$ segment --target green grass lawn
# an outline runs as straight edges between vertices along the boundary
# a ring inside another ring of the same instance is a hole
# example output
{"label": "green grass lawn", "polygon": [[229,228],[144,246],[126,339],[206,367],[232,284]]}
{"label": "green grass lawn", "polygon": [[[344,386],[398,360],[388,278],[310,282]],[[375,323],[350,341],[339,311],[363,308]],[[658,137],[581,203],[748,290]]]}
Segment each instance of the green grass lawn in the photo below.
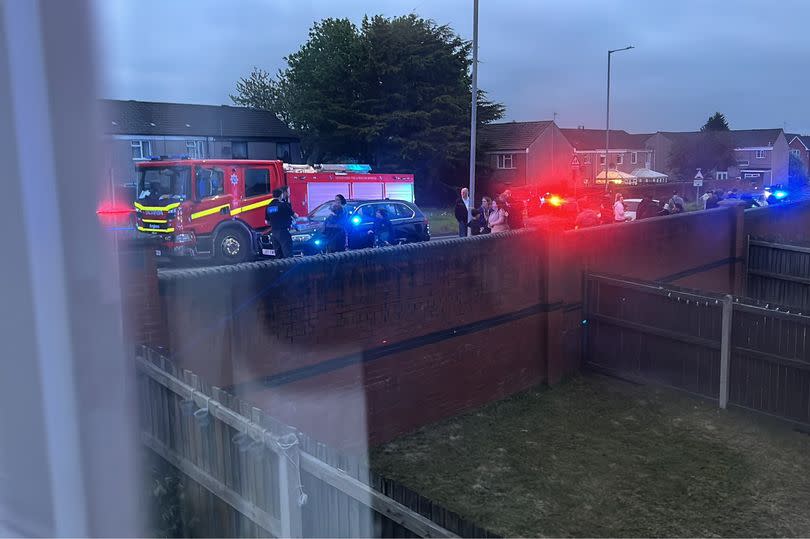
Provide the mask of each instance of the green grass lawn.
{"label": "green grass lawn", "polygon": [[452,207],[446,208],[421,208],[423,212],[429,218],[431,232],[431,236],[435,237],[447,235],[458,235],[458,224],[454,216]]}
{"label": "green grass lawn", "polygon": [[715,404],[666,389],[639,386],[589,375],[555,387],[530,391],[425,429],[376,449],[371,458],[374,468],[496,533],[512,536],[810,536],[810,437],[771,420],[742,411],[719,411]]}

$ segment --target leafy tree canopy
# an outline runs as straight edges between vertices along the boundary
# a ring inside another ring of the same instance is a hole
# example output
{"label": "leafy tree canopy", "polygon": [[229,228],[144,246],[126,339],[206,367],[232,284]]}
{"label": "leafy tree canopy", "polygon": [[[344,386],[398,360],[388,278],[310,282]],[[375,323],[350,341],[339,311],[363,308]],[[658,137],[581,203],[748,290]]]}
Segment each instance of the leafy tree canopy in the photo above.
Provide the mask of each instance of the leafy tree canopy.
{"label": "leafy tree canopy", "polygon": [[[315,24],[300,49],[286,57],[287,66],[274,77],[258,68],[238,81],[232,100],[240,105],[272,110],[301,135],[304,149],[310,162],[353,160],[370,163],[376,170],[417,173],[417,187],[423,189],[450,176],[464,177],[468,169],[471,80],[471,44],[461,38],[449,27],[412,15],[390,18],[381,16],[365,17],[359,28],[347,19],[325,19]],[[484,92],[478,92],[478,122],[482,125],[503,117],[504,106],[487,100]]]}
{"label": "leafy tree canopy", "polygon": [[704,131],[694,135],[684,136],[674,142],[669,165],[677,177],[687,180],[693,178],[699,167],[704,174],[716,171],[725,171],[736,162],[733,142],[727,134],[710,131]]}

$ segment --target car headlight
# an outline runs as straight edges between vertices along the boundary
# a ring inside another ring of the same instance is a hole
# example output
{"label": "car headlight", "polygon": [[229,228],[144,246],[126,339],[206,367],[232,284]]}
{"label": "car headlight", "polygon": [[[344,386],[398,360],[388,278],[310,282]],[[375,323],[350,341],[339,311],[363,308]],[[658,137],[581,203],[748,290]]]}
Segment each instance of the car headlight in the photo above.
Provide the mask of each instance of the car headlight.
{"label": "car headlight", "polygon": [[193,241],[193,235],[189,233],[182,233],[175,235],[174,240],[177,243],[187,243]]}
{"label": "car headlight", "polygon": [[310,240],[312,238],[312,234],[302,234],[298,235],[293,235],[291,239],[295,242],[302,242]]}

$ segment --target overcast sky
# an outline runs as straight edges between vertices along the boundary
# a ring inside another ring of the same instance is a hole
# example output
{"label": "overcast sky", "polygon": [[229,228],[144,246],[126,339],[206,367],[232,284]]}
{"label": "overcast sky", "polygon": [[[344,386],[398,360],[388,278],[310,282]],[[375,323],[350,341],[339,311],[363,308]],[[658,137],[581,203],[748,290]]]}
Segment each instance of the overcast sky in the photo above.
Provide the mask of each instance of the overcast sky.
{"label": "overcast sky", "polygon": [[[556,111],[559,126],[605,128],[606,50],[634,44],[636,49],[613,55],[611,126],[635,132],[697,129],[715,110],[725,113],[732,128],[780,128],[810,134],[810,68],[810,0],[523,0],[480,0],[480,87],[507,107],[507,120],[550,120]],[[283,57],[299,48],[313,22],[326,17],[347,17],[358,23],[364,14],[402,15],[412,12],[450,26],[465,38],[472,38],[472,0],[96,0],[104,97],[209,104],[229,104],[236,80],[256,66],[272,72],[284,66]]]}

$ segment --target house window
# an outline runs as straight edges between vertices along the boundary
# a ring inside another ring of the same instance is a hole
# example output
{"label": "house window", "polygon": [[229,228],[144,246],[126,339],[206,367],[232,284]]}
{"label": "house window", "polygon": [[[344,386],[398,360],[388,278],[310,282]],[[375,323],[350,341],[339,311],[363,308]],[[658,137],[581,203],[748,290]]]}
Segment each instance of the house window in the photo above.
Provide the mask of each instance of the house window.
{"label": "house window", "polygon": [[497,154],[496,158],[497,160],[496,167],[499,169],[511,169],[515,168],[513,162],[513,154]]}
{"label": "house window", "polygon": [[190,140],[186,142],[186,153],[190,158],[195,159],[203,159],[206,157],[205,152],[205,142],[200,140],[196,141]]}
{"label": "house window", "polygon": [[726,171],[720,171],[716,172],[715,176],[717,180],[727,180],[728,178],[728,172]]}
{"label": "house window", "polygon": [[270,187],[270,174],[268,169],[247,169],[245,172],[245,196],[248,197],[258,196],[268,194],[271,192]]}
{"label": "house window", "polygon": [[248,159],[248,142],[237,142],[233,141],[231,145],[232,159]]}
{"label": "house window", "polygon": [[148,159],[151,154],[151,148],[150,141],[146,140],[133,140],[131,142],[132,160],[141,160]]}
{"label": "house window", "polygon": [[624,155],[622,154],[618,154],[616,157],[616,164],[619,165],[623,164],[623,159]]}
{"label": "house window", "polygon": [[750,164],[748,160],[741,160],[737,162],[737,165],[740,167],[746,167]]}
{"label": "house window", "polygon": [[765,150],[756,150],[755,153],[755,158],[760,159],[764,159],[765,157]]}
{"label": "house window", "polygon": [[290,161],[291,155],[291,149],[289,143],[276,143],[276,157],[281,160],[286,162]]}
{"label": "house window", "polygon": [[600,154],[599,160],[599,164],[602,165],[606,164],[605,163],[605,154]]}
{"label": "house window", "polygon": [[791,149],[790,152],[791,155],[797,158],[800,158],[801,154],[801,150],[797,149]]}
{"label": "house window", "polygon": [[585,154],[584,159],[584,164],[591,164],[591,155],[589,154]]}
{"label": "house window", "polygon": [[638,153],[636,152],[632,152],[631,155],[631,164],[637,164],[638,160]]}

